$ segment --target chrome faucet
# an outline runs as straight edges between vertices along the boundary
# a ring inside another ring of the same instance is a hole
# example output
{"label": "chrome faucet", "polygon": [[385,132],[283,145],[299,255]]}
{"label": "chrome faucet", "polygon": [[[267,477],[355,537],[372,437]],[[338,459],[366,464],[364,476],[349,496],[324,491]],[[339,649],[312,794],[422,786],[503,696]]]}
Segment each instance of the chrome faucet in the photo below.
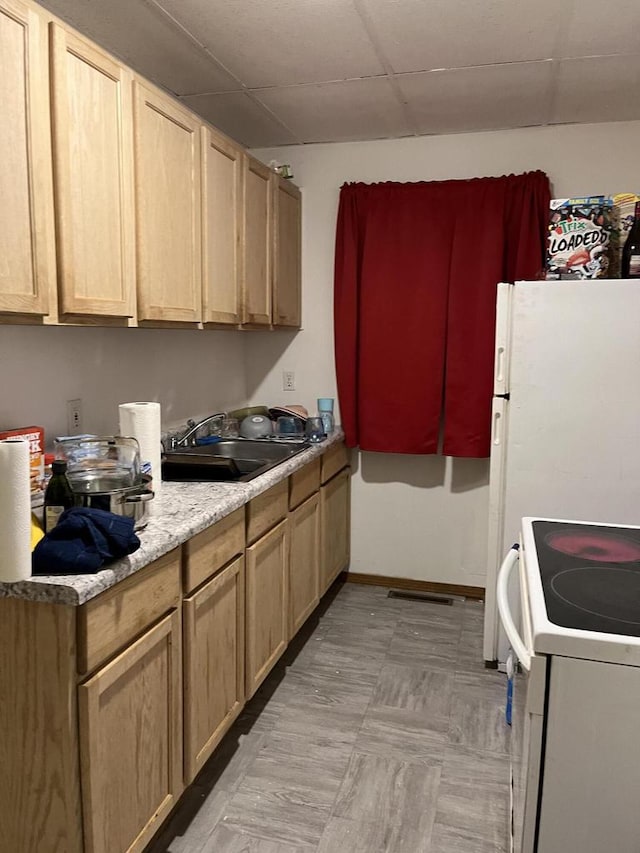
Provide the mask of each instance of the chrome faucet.
{"label": "chrome faucet", "polygon": [[217,419],[222,419],[226,417],[226,412],[220,412],[208,416],[197,423],[192,419],[187,420],[187,429],[180,437],[172,436],[170,439],[170,448],[174,449],[178,447],[195,446],[195,435],[200,428]]}

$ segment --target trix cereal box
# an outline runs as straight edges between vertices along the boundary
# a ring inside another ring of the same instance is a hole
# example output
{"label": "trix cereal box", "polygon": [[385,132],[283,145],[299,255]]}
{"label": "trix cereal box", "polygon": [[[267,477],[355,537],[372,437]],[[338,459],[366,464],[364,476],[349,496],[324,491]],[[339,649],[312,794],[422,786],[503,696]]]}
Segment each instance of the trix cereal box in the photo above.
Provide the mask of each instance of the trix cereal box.
{"label": "trix cereal box", "polygon": [[44,483],[44,428],[37,426],[30,426],[0,432],[0,439],[13,438],[21,438],[27,440],[30,446],[30,469],[31,501],[33,507],[42,503],[44,495],[43,487]]}
{"label": "trix cereal box", "polygon": [[611,247],[611,238],[615,225],[615,211],[612,199],[604,196],[591,196],[591,197],[567,199],[553,199],[551,203],[547,249],[546,280],[573,279],[590,279],[605,278],[610,275]]}

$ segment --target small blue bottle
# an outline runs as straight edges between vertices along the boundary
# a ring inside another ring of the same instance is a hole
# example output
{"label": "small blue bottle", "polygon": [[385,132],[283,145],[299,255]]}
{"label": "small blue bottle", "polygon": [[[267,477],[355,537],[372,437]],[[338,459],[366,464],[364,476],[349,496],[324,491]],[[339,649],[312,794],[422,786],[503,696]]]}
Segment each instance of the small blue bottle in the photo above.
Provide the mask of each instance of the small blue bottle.
{"label": "small blue bottle", "polygon": [[335,425],[333,412],[334,404],[334,398],[317,398],[318,415],[322,418],[324,431],[326,435],[330,435],[334,431]]}

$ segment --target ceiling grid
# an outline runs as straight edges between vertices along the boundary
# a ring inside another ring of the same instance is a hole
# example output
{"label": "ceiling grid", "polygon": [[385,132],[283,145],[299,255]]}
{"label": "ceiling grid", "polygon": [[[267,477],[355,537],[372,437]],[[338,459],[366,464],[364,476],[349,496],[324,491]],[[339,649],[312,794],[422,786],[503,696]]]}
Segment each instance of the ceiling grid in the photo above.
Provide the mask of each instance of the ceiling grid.
{"label": "ceiling grid", "polygon": [[46,8],[106,48],[248,148],[289,144],[373,139],[554,124],[640,119],[640,1],[619,0],[613,5],[595,0],[316,0],[38,0]]}

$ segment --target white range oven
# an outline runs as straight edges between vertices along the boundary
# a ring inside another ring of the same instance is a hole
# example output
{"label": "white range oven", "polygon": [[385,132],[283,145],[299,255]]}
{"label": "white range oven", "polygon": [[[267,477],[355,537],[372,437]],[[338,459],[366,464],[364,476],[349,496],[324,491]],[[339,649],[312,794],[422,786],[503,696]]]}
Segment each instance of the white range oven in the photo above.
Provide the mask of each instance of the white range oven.
{"label": "white range oven", "polygon": [[512,719],[512,850],[516,853],[640,853],[640,527],[535,518],[523,518],[520,543],[507,553],[499,573],[497,594],[500,617],[523,674],[515,677]]}

